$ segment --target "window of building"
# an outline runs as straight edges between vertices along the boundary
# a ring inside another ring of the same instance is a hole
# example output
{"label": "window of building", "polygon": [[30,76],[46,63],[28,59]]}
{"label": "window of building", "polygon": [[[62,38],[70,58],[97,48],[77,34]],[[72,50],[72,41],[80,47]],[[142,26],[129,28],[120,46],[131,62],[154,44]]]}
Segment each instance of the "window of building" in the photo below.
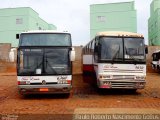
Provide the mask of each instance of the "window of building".
{"label": "window of building", "polygon": [[154,41],[155,43],[154,39],[154,37],[151,41],[151,45],[154,45]]}
{"label": "window of building", "polygon": [[23,19],[21,18],[16,18],[16,24],[23,24]]}
{"label": "window of building", "polygon": [[151,28],[149,27],[148,26],[148,31],[151,32]]}
{"label": "window of building", "polygon": [[155,27],[158,27],[158,22],[156,21],[155,23]]}
{"label": "window of building", "polygon": [[106,20],[105,16],[97,16],[97,21],[100,22],[105,22]]}
{"label": "window of building", "polygon": [[153,29],[153,25],[152,23],[150,30],[151,32]]}
{"label": "window of building", "polygon": [[157,35],[155,38],[155,41],[159,40],[158,39]]}

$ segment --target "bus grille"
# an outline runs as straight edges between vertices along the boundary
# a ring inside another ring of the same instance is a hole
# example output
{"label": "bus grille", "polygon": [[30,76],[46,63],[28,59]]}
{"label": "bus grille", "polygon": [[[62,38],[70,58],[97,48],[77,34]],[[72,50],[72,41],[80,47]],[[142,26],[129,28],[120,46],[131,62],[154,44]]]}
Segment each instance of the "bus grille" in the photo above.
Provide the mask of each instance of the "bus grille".
{"label": "bus grille", "polygon": [[[30,83],[30,85],[44,85],[41,83]],[[45,85],[52,84],[57,84],[57,82],[48,82],[50,83],[46,83]]]}
{"label": "bus grille", "polygon": [[127,89],[132,88],[137,88],[138,87],[139,89],[139,85],[143,88],[145,84],[145,80],[133,80],[135,81],[131,80],[106,80],[108,81],[103,81],[103,85],[107,84],[111,86],[111,88],[126,88],[124,89],[129,88]]}
{"label": "bus grille", "polygon": [[112,82],[112,88],[136,88],[136,83],[122,82],[118,82],[120,83],[116,82]]}
{"label": "bus grille", "polygon": [[113,79],[127,79],[134,80],[134,75],[113,75]]}

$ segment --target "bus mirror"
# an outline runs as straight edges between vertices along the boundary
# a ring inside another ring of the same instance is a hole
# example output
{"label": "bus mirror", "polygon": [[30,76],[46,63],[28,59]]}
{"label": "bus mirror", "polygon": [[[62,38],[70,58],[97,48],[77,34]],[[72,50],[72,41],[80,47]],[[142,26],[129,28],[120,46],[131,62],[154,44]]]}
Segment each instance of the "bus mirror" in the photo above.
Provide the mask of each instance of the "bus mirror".
{"label": "bus mirror", "polygon": [[75,61],[75,51],[73,49],[70,53],[70,61],[73,61],[71,62]]}
{"label": "bus mirror", "polygon": [[36,74],[41,74],[41,69],[36,69]]}
{"label": "bus mirror", "polygon": [[16,34],[16,39],[19,39],[19,34]]}
{"label": "bus mirror", "polygon": [[12,49],[9,53],[9,60],[10,62],[14,62],[14,51]]}
{"label": "bus mirror", "polygon": [[18,53],[16,51],[18,50],[15,48],[11,48],[9,54],[9,61],[11,62],[15,62],[16,53]]}
{"label": "bus mirror", "polygon": [[148,47],[145,47],[145,53],[148,54]]}

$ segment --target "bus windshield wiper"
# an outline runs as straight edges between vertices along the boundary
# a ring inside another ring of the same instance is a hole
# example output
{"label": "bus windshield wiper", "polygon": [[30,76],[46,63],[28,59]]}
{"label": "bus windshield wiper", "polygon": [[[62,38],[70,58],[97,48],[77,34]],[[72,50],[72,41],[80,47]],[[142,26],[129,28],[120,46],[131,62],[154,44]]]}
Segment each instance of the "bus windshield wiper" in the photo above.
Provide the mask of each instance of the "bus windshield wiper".
{"label": "bus windshield wiper", "polygon": [[[47,55],[46,58],[45,63],[51,68],[52,72],[57,74],[56,70],[55,70],[47,59],[48,59]],[[47,67],[47,66],[46,65],[46,67]]]}
{"label": "bus windshield wiper", "polygon": [[117,58],[117,54],[119,57],[120,49],[120,45],[119,48],[116,52],[112,58],[112,62],[116,59],[123,59],[121,58]]}

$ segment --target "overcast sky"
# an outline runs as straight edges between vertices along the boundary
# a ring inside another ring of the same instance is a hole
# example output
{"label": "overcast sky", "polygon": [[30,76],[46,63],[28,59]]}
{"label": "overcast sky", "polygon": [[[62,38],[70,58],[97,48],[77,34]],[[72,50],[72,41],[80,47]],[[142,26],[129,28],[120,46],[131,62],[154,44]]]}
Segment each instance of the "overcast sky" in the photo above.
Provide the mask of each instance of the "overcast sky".
{"label": "overcast sky", "polygon": [[[70,31],[72,35],[73,45],[84,45],[90,40],[89,27],[89,18],[89,5],[92,4],[111,3],[117,2],[121,2],[134,1],[132,0],[0,0],[1,4],[0,3],[0,8],[5,8],[24,7],[30,7],[36,11],[38,13],[40,17],[49,23],[53,24],[57,26],[58,30],[65,30]],[[147,22],[150,15],[150,4],[152,0],[135,0],[135,7],[137,10],[137,23],[138,33],[144,34],[146,41],[147,44],[148,42],[148,27]]]}

